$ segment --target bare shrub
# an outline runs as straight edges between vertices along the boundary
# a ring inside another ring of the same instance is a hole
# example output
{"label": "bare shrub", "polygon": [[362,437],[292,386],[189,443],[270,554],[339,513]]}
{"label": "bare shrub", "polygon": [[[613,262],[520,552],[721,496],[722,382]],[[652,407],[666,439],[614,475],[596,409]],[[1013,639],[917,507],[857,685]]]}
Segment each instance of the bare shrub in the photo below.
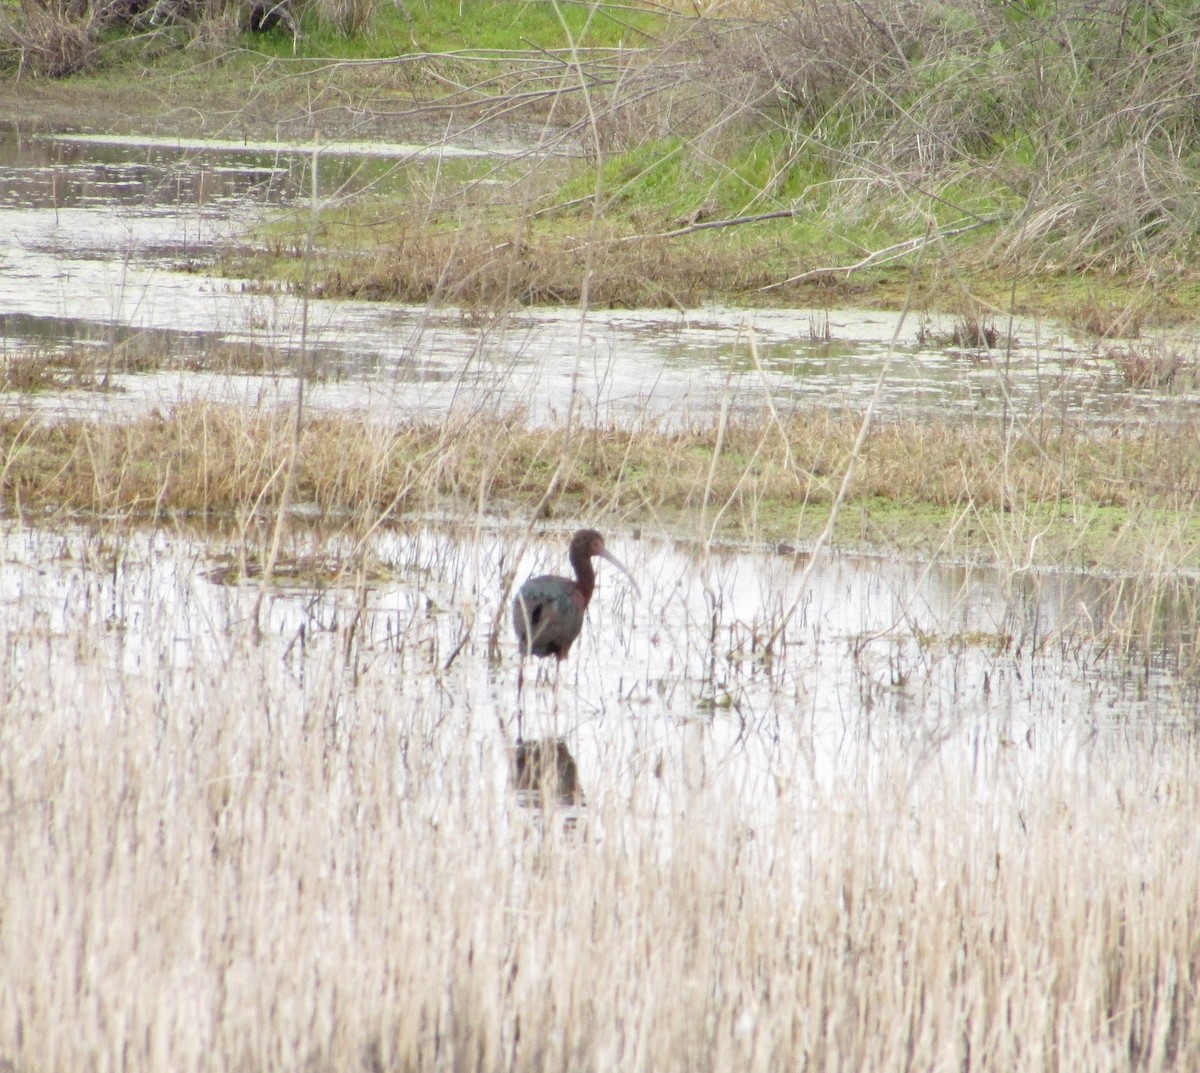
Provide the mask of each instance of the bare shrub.
{"label": "bare shrub", "polygon": [[58,78],[84,71],[93,65],[96,59],[98,31],[102,22],[88,4],[58,3],[51,0],[23,0],[19,18],[6,20],[0,27],[0,49],[14,58],[18,71]]}
{"label": "bare shrub", "polygon": [[[288,0],[277,0],[269,5],[262,0],[21,0],[19,13],[0,12],[0,57],[19,73],[60,79],[102,65],[106,35],[115,30],[134,31],[143,35],[141,47],[151,50],[164,41],[173,48],[190,41],[223,47],[241,30],[265,31],[281,25],[298,35],[299,27]],[[186,25],[188,33],[182,40],[166,30]]]}
{"label": "bare shrub", "polygon": [[875,1],[864,5],[834,0],[804,0],[767,18],[758,19],[711,36],[710,70],[716,77],[743,82],[743,98],[782,103],[802,124],[821,125],[833,109],[848,98],[860,98],[868,86],[887,83],[907,67],[904,51],[929,30],[918,5],[901,2],[887,7]]}
{"label": "bare shrub", "polygon": [[799,135],[831,150],[834,164],[848,159],[841,154],[869,153],[871,163],[893,168],[934,167],[990,149],[1028,106],[1012,78],[1012,65],[988,50],[997,42],[1003,22],[987,4],[965,4],[941,11],[909,0],[804,0],[770,20],[763,19],[715,39],[708,75],[728,85],[740,84],[739,97],[765,110],[774,105],[785,124]]}
{"label": "bare shrub", "polygon": [[[805,152],[819,156],[839,194],[827,211],[838,219],[876,222],[883,192],[895,223],[917,226],[929,208],[976,213],[974,203],[944,190],[965,181],[973,191],[992,190],[1010,206],[995,249],[1008,261],[1033,255],[1043,267],[1131,269],[1164,258],[1187,258],[1200,222],[1200,198],[1189,148],[1200,133],[1192,88],[1200,84],[1200,55],[1189,29],[1163,18],[1132,19],[1119,0],[1073,0],[1024,13],[981,0],[933,6],[900,0],[806,0],[780,13],[694,34],[692,79],[716,89],[715,98],[741,108],[741,118],[788,129]],[[711,129],[730,127],[728,111]]]}
{"label": "bare shrub", "polygon": [[1107,302],[1093,297],[1068,309],[1067,322],[1072,328],[1099,339],[1120,338],[1134,339],[1140,336],[1146,310],[1136,304]]}
{"label": "bare shrub", "polygon": [[1109,349],[1105,355],[1118,369],[1126,386],[1136,389],[1166,389],[1174,386],[1188,374],[1187,379],[1195,383],[1196,363],[1194,358],[1190,359],[1180,348],[1158,342],[1143,346],[1129,346]]}
{"label": "bare shrub", "polygon": [[[1097,137],[1096,130],[1114,123],[1072,135],[1050,153],[1019,231],[1012,229],[1005,253],[1010,259],[1033,249],[1039,264],[1057,268],[1066,266],[1077,271],[1103,269],[1127,271],[1153,262],[1178,260],[1190,252],[1200,219],[1200,201],[1195,192],[1195,178],[1189,164],[1180,159],[1177,148],[1155,128],[1134,128],[1115,135],[1112,143]],[[1112,100],[1109,105],[1116,110],[1154,110],[1154,103]]]}

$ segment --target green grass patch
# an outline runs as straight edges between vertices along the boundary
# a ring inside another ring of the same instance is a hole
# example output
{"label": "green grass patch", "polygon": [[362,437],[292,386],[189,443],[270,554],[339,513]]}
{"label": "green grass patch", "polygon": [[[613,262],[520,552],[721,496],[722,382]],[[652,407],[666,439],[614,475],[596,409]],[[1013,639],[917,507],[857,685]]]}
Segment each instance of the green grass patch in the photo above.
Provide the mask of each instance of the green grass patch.
{"label": "green grass patch", "polygon": [[321,4],[308,5],[301,23],[302,35],[294,41],[284,29],[265,35],[244,34],[238,43],[264,55],[276,57],[355,59],[385,58],[415,53],[454,53],[543,49],[615,47],[630,39],[643,41],[662,20],[649,10],[637,11],[602,4],[591,7],[577,4],[529,3],[496,3],[485,0],[425,0],[414,4],[375,3],[369,21],[360,33],[347,34],[321,14]]}

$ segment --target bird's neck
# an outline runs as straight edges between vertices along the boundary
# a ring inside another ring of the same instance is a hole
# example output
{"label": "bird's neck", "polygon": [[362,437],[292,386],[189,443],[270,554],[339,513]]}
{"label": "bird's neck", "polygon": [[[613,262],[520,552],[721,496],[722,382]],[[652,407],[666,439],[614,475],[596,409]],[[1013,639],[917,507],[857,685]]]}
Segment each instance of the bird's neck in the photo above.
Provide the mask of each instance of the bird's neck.
{"label": "bird's neck", "polygon": [[596,574],[590,556],[573,556],[571,561],[576,577],[576,584],[583,598],[585,607],[591,598],[595,587]]}

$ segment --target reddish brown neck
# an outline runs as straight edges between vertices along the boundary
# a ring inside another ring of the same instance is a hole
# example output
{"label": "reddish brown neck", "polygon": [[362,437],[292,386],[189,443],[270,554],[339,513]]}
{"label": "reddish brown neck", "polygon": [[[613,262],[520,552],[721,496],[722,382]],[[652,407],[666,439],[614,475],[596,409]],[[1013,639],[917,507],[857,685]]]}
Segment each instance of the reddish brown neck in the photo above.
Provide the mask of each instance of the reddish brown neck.
{"label": "reddish brown neck", "polygon": [[582,595],[585,607],[590,600],[594,590],[596,577],[591,556],[585,553],[572,551],[570,559],[576,578],[576,585]]}

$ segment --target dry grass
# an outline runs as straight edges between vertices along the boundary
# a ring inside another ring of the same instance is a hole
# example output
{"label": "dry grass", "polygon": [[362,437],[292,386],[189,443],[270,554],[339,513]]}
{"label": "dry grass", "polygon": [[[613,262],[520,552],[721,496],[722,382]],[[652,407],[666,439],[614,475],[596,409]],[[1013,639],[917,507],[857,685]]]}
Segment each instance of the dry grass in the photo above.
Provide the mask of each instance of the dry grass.
{"label": "dry grass", "polygon": [[[814,412],[768,421],[737,421],[672,430],[656,427],[581,427],[566,444],[564,428],[527,427],[520,411],[500,420],[477,414],[390,426],[348,414],[310,416],[301,435],[296,496],[328,515],[369,524],[397,512],[502,502],[520,511],[539,501],[561,457],[566,461],[563,495],[572,510],[605,512],[643,520],[699,512],[705,505],[723,509],[744,533],[756,535],[756,503],[826,504],[839,481],[858,431],[858,415]],[[118,425],[100,419],[60,421],[48,426],[35,418],[10,418],[1,426],[5,454],[0,493],[10,508],[146,516],[156,512],[238,517],[275,509],[294,422],[287,410],[251,409],[207,403],[193,403]],[[1150,427],[1113,438],[1031,425],[1022,436],[1007,438],[995,423],[921,421],[883,421],[872,434],[853,492],[853,499],[1007,510],[1053,505],[1181,510],[1200,489],[1200,463],[1189,427]]]}
{"label": "dry grass", "polygon": [[916,337],[919,346],[950,347],[975,350],[1005,349],[1017,343],[998,328],[992,315],[977,308],[956,314],[952,327],[947,331],[935,331],[926,323],[921,323]]}
{"label": "dry grass", "polygon": [[20,6],[17,18],[9,5],[0,14],[0,54],[22,74],[29,72],[54,77],[63,77],[87,69],[96,62],[98,51],[98,38],[105,24],[104,13],[114,6],[109,4],[91,5],[51,0],[45,3],[26,0]]}
{"label": "dry grass", "polygon": [[249,343],[219,342],[181,351],[167,347],[152,333],[138,333],[114,345],[78,345],[12,354],[0,361],[0,390],[29,393],[48,391],[77,390],[102,392],[113,390],[113,376],[176,370],[230,374],[282,372],[290,367],[290,360],[277,349]]}
{"label": "dry grass", "polygon": [[1160,341],[1153,341],[1143,345],[1132,344],[1124,347],[1112,347],[1104,354],[1118,369],[1125,384],[1134,389],[1174,390],[1192,390],[1197,382],[1197,364],[1195,355],[1178,346],[1173,346]]}
{"label": "dry grass", "polygon": [[[655,425],[595,426],[530,428],[520,410],[503,419],[469,412],[443,420],[386,422],[343,413],[310,415],[302,426],[291,502],[337,530],[360,535],[419,511],[587,516],[712,537],[810,543],[824,524],[859,431],[858,415],[816,410],[768,421],[736,419],[677,428]],[[1200,466],[1190,423],[1165,423],[1126,428],[1118,435],[1077,431],[1048,414],[1026,424],[884,420],[867,441],[839,526],[839,543],[929,554],[983,557],[1017,571],[1030,562],[1118,569],[1161,580],[1195,563]],[[256,531],[270,526],[280,505],[295,425],[289,411],[197,403],[116,425],[104,419],[43,422],[36,415],[8,418],[1,426],[0,499],[8,511],[27,517],[199,519]],[[264,565],[239,563],[237,573],[250,574]]]}
{"label": "dry grass", "polygon": [[[578,305],[586,278],[590,305],[597,308],[694,308],[712,300],[753,293],[781,279],[788,255],[778,235],[747,246],[649,237],[630,242],[613,233],[572,239],[531,230],[514,246],[512,224],[476,225],[466,222],[452,230],[433,230],[414,220],[392,224],[382,231],[368,254],[347,259],[340,266],[322,274],[317,296],[508,308],[515,304]],[[823,301],[832,301],[849,290],[828,279],[817,286],[785,288],[786,295],[821,293]]]}
{"label": "dry grass", "polygon": [[[372,521],[391,512],[493,502],[527,506],[538,501],[565,450],[568,462],[563,495],[578,508],[644,518],[698,511],[706,502],[746,515],[757,501],[827,503],[844,467],[859,426],[857,415],[818,410],[771,422],[733,420],[721,433],[716,421],[681,430],[601,426],[579,428],[567,444],[565,428],[529,428],[519,410],[503,420],[475,414],[439,421],[409,421],[391,426],[347,414],[312,416],[303,426],[296,496],[328,515]],[[278,501],[280,472],[291,442],[294,418],[287,412],[198,403],[121,424],[99,420],[69,420],[47,425],[34,418],[9,418],[0,428],[6,456],[0,491],[9,507],[99,514],[165,512],[232,516],[259,508],[268,514]],[[882,421],[869,441],[854,499],[1009,509],[1045,504],[1180,508],[1179,495],[1200,489],[1200,465],[1189,428],[1155,427],[1132,431],[1118,439],[1060,430],[1006,437],[994,422],[968,423]]]}
{"label": "dry grass", "polygon": [[1135,339],[1141,336],[1146,310],[1139,304],[1115,304],[1111,302],[1102,302],[1090,296],[1086,301],[1082,302],[1067,310],[1066,320],[1069,326],[1089,336],[1099,339],[1122,338]]}
{"label": "dry grass", "polygon": [[[508,714],[481,663],[462,660],[448,673],[422,595],[397,608],[370,605],[357,592],[275,605],[259,642],[234,591],[216,613],[185,567],[172,583],[133,583],[145,555],[165,560],[170,550],[116,542],[81,553],[65,538],[71,569],[95,568],[97,599],[53,603],[53,622],[31,597],[11,607],[0,630],[0,850],[6,869],[0,916],[0,1059],[18,1071],[121,1067],[129,1073],[301,1067],[346,1070],[770,1070],[1188,1070],[1200,1063],[1200,860],[1193,850],[1200,794],[1194,735],[1162,729],[1063,735],[1057,709],[1020,738],[964,715],[922,731],[894,688],[895,710],[852,704],[841,711],[832,770],[811,762],[804,699],[779,693],[774,723],[724,736],[732,717],[680,723],[616,698],[613,682],[576,702],[596,722],[585,819],[572,831],[519,807],[509,785],[511,759],[495,720]],[[446,581],[444,548],[417,557]]]}

